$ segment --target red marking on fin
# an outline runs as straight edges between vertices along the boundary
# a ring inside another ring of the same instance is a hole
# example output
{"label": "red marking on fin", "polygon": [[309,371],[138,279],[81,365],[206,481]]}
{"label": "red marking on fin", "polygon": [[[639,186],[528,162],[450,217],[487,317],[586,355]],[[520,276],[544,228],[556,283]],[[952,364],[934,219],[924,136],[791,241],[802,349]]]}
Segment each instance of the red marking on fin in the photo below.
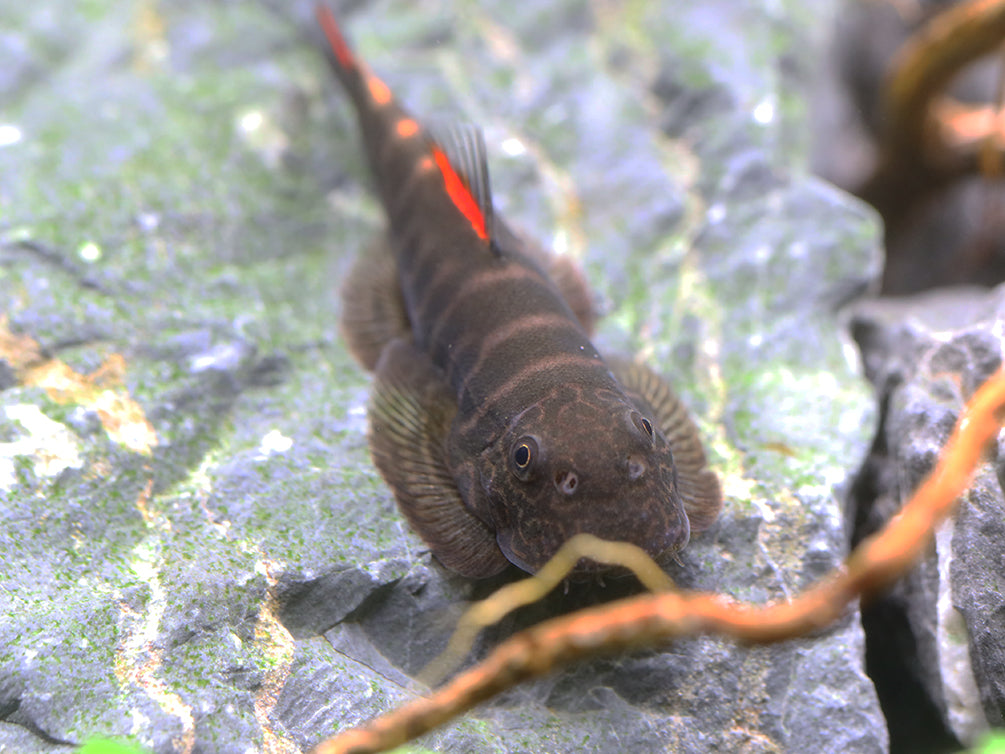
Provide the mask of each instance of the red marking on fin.
{"label": "red marking on fin", "polygon": [[445,153],[435,145],[432,150],[433,157],[443,175],[445,187],[451,200],[469,222],[480,238],[488,241],[488,236],[484,216],[476,200],[464,180],[459,176],[450,163]]}
{"label": "red marking on fin", "polygon": [[353,69],[356,65],[354,57],[350,48],[340,30],[334,15],[328,7],[320,3],[316,7],[316,16],[340,65],[346,69]]}

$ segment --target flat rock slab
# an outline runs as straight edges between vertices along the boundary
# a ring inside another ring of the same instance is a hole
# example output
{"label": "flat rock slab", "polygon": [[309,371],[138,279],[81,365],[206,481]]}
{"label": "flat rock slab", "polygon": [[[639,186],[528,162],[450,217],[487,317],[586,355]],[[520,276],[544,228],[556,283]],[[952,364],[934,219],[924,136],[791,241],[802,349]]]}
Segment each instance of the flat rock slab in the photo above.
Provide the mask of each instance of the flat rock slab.
{"label": "flat rock slab", "polygon": [[[422,692],[414,673],[442,648],[464,603],[490,590],[445,573],[400,518],[364,447],[367,377],[352,363],[336,331],[338,281],[381,224],[350,112],[309,38],[311,3],[276,10],[255,3],[155,5],[112,1],[12,6],[0,50],[0,498],[0,749],[54,751],[96,735],[125,738],[159,752],[298,751]],[[874,415],[868,386],[859,378],[833,311],[877,276],[877,224],[863,207],[806,174],[807,120],[802,102],[825,21],[798,3],[625,4],[462,2],[454,5],[392,0],[355,4],[341,15],[359,51],[418,115],[470,120],[485,126],[499,211],[546,242],[580,259],[606,311],[596,342],[606,352],[639,353],[671,379],[695,414],[727,494],[721,522],[693,542],[671,574],[679,584],[757,602],[791,597],[838,564],[847,550],[840,487],[866,451]],[[422,740],[425,747],[457,751],[885,752],[887,731],[863,663],[863,634],[853,609],[839,624],[813,637],[757,649],[706,637],[580,665],[517,689]],[[633,590],[627,581],[558,593],[486,633],[476,655],[524,624]]]}

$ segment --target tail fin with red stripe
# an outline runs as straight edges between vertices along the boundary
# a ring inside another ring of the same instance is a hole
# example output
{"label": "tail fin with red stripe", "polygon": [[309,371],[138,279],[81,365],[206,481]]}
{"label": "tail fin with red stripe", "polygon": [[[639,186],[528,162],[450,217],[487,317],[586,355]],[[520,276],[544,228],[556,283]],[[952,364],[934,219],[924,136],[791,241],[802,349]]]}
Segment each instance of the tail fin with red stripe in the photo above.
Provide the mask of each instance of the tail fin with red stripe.
{"label": "tail fin with red stripe", "polygon": [[357,60],[345,38],[333,13],[325,4],[318,3],[316,7],[316,16],[329,44],[329,53],[328,58],[340,81],[353,98],[359,100],[363,95],[364,87],[363,83],[364,75]]}

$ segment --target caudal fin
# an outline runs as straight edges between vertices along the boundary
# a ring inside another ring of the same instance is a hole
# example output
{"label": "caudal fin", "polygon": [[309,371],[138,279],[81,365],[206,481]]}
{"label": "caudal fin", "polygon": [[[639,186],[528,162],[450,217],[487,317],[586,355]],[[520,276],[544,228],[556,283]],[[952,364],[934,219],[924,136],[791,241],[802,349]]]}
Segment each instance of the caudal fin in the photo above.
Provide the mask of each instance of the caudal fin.
{"label": "caudal fin", "polygon": [[332,11],[324,4],[318,3],[315,10],[317,19],[328,42],[330,53],[327,57],[340,81],[353,97],[359,97],[361,77],[360,66],[344,36]]}

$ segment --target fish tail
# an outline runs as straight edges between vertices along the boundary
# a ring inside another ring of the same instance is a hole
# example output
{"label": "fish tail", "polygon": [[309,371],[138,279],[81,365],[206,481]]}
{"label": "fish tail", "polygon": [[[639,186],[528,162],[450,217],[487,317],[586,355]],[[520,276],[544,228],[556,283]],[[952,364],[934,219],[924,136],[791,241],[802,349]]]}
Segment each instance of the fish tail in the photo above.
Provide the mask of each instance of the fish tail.
{"label": "fish tail", "polygon": [[442,187],[449,199],[481,240],[490,243],[491,205],[483,142],[479,131],[475,136],[466,129],[455,129],[435,139],[399,105],[386,84],[369,70],[368,66],[354,55],[330,9],[323,3],[317,3],[316,16],[328,43],[327,57],[341,83],[353,101],[371,165],[386,206],[396,206],[403,186],[411,186],[409,179],[417,174],[434,171],[442,177]]}
{"label": "fish tail", "polygon": [[367,99],[366,74],[365,67],[357,59],[345,38],[333,13],[327,5],[318,2],[315,10],[317,19],[328,42],[329,48],[327,57],[342,85],[357,103],[362,103]]}

